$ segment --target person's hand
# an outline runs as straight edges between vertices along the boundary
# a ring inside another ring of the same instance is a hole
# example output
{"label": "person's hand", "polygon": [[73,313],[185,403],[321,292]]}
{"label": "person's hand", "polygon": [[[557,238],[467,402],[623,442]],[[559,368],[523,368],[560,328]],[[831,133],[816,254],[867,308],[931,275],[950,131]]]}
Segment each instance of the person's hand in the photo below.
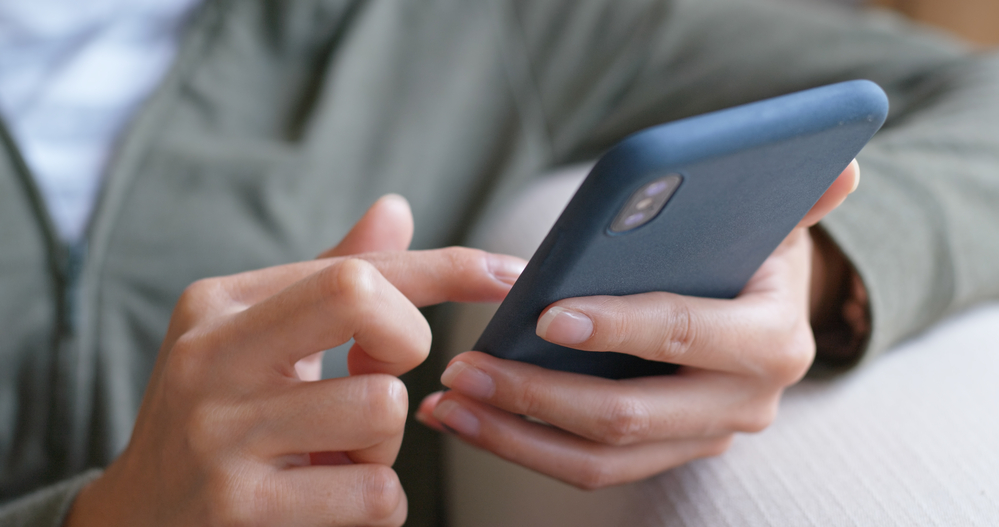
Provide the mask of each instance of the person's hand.
{"label": "person's hand", "polygon": [[[376,203],[340,244],[322,259],[199,281],[187,289],[176,306],[128,446],[118,459],[77,497],[66,524],[71,526],[234,525],[402,525],[408,504],[392,466],[398,451],[408,408],[406,387],[395,377],[421,363],[429,352],[431,330],[416,307],[446,301],[499,301],[524,265],[522,260],[461,248],[405,253],[413,228],[408,206],[400,197],[387,197]],[[351,377],[319,381],[317,352],[354,339],[348,358]]]}
{"label": "person's hand", "polygon": [[[859,168],[854,161],[796,228],[764,263],[737,298],[729,300],[698,298],[658,292],[622,297],[600,296],[568,299],[553,303],[541,314],[536,328],[539,336],[557,344],[588,351],[615,351],[682,366],[675,375],[616,380],[548,370],[529,364],[499,359],[476,351],[455,356],[442,376],[442,383],[452,390],[426,397],[416,417],[429,426],[454,433],[464,441],[519,464],[577,486],[592,489],[641,479],[697,458],[719,454],[727,449],[735,432],[759,432],[773,421],[783,389],[801,379],[814,359],[815,345],[808,317],[813,248],[808,228],[840,204],[859,182]],[[814,276],[817,285],[825,278]],[[814,287],[819,294],[827,288]]]}

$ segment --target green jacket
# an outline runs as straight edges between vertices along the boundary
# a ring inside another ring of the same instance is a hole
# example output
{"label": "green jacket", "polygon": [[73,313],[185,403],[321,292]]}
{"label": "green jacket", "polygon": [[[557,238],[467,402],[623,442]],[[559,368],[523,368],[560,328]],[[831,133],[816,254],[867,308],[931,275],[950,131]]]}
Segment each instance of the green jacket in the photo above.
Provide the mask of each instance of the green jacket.
{"label": "green jacket", "polygon": [[[913,29],[887,17],[859,17],[849,12],[800,10],[792,4],[728,0],[208,0],[192,19],[172,71],[134,120],[118,146],[83,247],[67,248],[59,243],[35,186],[8,133],[0,134],[0,497],[10,501],[0,512],[1,525],[57,525],[76,492],[94,473],[50,486],[112,460],[127,443],[144,388],[174,303],[186,285],[198,279],[310,258],[336,242],[372,201],[385,192],[400,192],[412,203],[416,224],[415,248],[458,244],[471,226],[530,178],[556,165],[592,158],[620,138],[644,126],[844,79],[869,78],[881,84],[891,97],[892,113],[885,129],[862,154],[863,180],[860,190],[823,224],[854,263],[870,291],[874,329],[867,358],[953,310],[999,294],[999,66],[998,57],[972,54],[946,38]],[[436,445],[431,432],[410,429],[398,467],[410,497],[411,525],[440,524]],[[414,403],[437,383],[438,365],[432,361],[408,378]]]}

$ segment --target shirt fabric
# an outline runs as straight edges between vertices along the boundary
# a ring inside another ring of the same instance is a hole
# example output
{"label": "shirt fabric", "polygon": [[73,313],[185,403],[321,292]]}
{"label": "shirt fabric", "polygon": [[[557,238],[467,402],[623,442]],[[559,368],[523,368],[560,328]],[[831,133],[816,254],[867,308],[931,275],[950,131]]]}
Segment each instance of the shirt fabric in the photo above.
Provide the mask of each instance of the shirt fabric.
{"label": "shirt fabric", "polygon": [[117,139],[138,107],[159,83],[176,54],[181,25],[198,0],[0,0],[0,109],[24,159],[33,174],[61,238],[71,243],[80,240],[96,199],[101,180]]}

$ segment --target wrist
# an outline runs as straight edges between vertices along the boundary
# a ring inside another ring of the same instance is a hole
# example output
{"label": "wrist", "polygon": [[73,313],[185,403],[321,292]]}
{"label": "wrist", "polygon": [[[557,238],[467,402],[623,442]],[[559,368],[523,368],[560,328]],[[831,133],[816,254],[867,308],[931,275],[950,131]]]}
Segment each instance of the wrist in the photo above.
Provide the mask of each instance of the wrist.
{"label": "wrist", "polygon": [[810,319],[816,343],[816,360],[831,366],[845,367],[853,364],[858,360],[869,337],[871,329],[868,295],[862,279],[833,240],[820,227],[814,227],[809,230],[813,240],[812,276],[810,305]]}
{"label": "wrist", "polygon": [[81,489],[74,500],[63,523],[63,527],[88,527],[100,524],[102,519],[93,515],[91,511],[95,509],[99,511],[102,507],[92,507],[93,488],[98,479],[90,482]]}
{"label": "wrist", "polygon": [[88,483],[79,491],[70,508],[63,523],[63,527],[107,527],[117,525],[124,525],[121,515],[124,511],[121,505],[116,499],[116,493],[111,487],[111,481],[117,465],[113,464],[98,477]]}

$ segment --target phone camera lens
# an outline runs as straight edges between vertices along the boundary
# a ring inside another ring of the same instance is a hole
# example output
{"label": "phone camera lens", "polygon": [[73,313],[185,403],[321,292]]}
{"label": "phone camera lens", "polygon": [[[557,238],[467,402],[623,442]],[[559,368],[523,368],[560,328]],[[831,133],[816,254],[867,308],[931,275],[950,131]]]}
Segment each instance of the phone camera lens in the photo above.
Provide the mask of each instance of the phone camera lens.
{"label": "phone camera lens", "polygon": [[623,222],[625,226],[629,227],[633,227],[639,224],[644,218],[646,215],[640,212],[628,216]]}
{"label": "phone camera lens", "polygon": [[667,203],[682,181],[682,176],[674,173],[659,177],[644,185],[634,192],[628,200],[625,206],[621,209],[612,223],[609,230],[614,233],[619,233],[635,229],[649,222],[655,218]]}
{"label": "phone camera lens", "polygon": [[664,181],[656,181],[646,187],[645,192],[644,192],[646,196],[654,196],[661,193],[667,189],[669,185]]}

